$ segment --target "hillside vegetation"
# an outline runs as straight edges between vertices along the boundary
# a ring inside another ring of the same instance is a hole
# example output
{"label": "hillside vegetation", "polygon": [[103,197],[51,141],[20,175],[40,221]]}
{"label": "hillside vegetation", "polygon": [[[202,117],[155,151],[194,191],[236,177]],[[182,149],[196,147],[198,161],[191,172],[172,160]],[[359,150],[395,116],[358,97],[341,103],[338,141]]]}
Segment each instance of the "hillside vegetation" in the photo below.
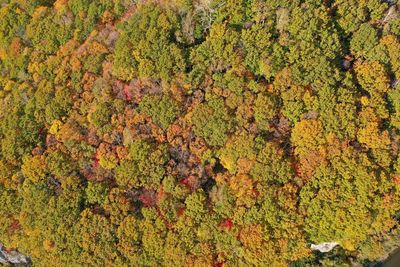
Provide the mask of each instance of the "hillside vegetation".
{"label": "hillside vegetation", "polygon": [[[33,266],[196,266],[200,267],[257,266],[351,266],[354,262],[366,265],[383,258],[399,241],[400,197],[400,2],[375,0],[61,0],[0,0],[0,240],[8,249],[17,249],[32,259]],[[334,250],[324,254],[311,250],[309,246],[323,242],[338,242]]]}

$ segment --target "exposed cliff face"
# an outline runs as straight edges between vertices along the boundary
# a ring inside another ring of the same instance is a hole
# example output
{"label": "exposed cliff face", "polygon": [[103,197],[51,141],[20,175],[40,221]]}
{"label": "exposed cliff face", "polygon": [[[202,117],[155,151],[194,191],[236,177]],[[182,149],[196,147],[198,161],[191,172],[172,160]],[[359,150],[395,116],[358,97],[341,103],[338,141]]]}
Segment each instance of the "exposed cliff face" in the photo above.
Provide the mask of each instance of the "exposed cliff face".
{"label": "exposed cliff face", "polygon": [[0,245],[0,263],[5,264],[17,264],[25,266],[30,266],[30,258],[14,250],[15,251],[7,251],[3,245],[1,243]]}

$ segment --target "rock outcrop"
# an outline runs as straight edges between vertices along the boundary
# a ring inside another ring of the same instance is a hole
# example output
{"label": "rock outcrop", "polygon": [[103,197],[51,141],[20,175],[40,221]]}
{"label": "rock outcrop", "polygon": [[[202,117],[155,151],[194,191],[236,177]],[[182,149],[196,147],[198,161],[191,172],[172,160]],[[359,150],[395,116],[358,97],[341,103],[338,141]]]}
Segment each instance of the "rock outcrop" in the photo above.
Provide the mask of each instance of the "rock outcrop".
{"label": "rock outcrop", "polygon": [[2,244],[0,242],[0,263],[5,264],[16,264],[24,266],[30,266],[30,258],[14,250],[10,251],[6,250]]}
{"label": "rock outcrop", "polygon": [[339,245],[338,243],[334,242],[325,242],[315,245],[316,244],[311,244],[311,249],[313,250],[317,250],[323,253],[325,253],[331,251],[335,246]]}

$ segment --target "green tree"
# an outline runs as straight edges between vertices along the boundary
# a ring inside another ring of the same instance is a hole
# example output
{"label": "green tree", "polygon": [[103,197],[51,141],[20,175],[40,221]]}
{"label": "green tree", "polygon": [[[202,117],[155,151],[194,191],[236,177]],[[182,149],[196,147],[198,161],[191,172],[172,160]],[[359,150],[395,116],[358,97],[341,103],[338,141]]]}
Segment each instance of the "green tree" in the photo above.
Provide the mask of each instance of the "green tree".
{"label": "green tree", "polygon": [[289,181],[293,178],[294,172],[291,167],[291,164],[288,158],[287,159],[283,152],[277,145],[268,142],[264,146],[259,152],[257,156],[256,161],[253,168],[250,173],[255,180],[260,182],[266,185],[273,183],[285,183]]}
{"label": "green tree", "polygon": [[48,54],[52,54],[56,52],[59,46],[65,44],[72,36],[72,25],[65,23],[62,24],[57,22],[60,19],[56,16],[50,8],[42,7],[38,7],[35,11],[29,24],[26,29],[26,33],[31,40],[35,48],[43,52]]}
{"label": "green tree", "polygon": [[356,55],[358,57],[368,57],[373,51],[373,50],[378,43],[378,34],[376,29],[368,23],[365,23],[360,26],[358,30],[354,33],[350,42],[350,46],[352,53]]}
{"label": "green tree", "polygon": [[162,96],[158,95],[152,96],[146,95],[140,103],[139,105],[139,109],[146,114],[151,117],[154,123],[165,129],[173,122],[179,113],[179,109],[178,105],[175,100],[169,97],[164,95]]}
{"label": "green tree", "polygon": [[115,169],[116,176],[116,180],[119,186],[126,189],[132,188],[138,188],[144,186],[150,188],[158,188],[162,180],[165,173],[164,164],[168,161],[169,157],[166,153],[166,147],[164,146],[155,147],[142,140],[135,140],[130,146],[128,159],[121,162]]}
{"label": "green tree", "polygon": [[[146,5],[141,5],[131,18],[120,26],[122,31],[121,36],[117,41],[116,45],[113,70],[115,75],[125,80],[129,80],[136,77],[147,78],[151,77],[156,78],[160,78],[169,81],[171,76],[184,71],[186,66],[184,54],[177,44],[174,40],[178,25],[178,18],[173,12],[163,9],[157,5],[151,4]],[[126,66],[129,69],[125,70]]]}
{"label": "green tree", "polygon": [[260,129],[267,130],[269,129],[269,123],[276,113],[277,105],[278,107],[277,102],[275,97],[269,94],[267,94],[259,93],[254,103],[254,117],[258,127],[260,127]]}
{"label": "green tree", "polygon": [[221,100],[216,98],[212,98],[205,104],[201,104],[194,109],[193,114],[192,121],[194,132],[199,136],[204,138],[209,145],[214,146],[223,146],[227,139],[227,135],[231,130],[233,125],[232,120],[229,115],[227,108],[224,106],[224,102]]}

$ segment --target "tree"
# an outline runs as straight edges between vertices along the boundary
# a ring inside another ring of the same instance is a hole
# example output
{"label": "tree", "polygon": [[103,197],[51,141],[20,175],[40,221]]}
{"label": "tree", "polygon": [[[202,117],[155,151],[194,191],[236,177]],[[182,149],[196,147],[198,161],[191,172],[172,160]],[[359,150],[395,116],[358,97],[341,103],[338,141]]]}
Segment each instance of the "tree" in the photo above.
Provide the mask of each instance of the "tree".
{"label": "tree", "polygon": [[[335,159],[332,166],[318,169],[310,182],[302,190],[300,194],[301,198],[301,204],[307,213],[305,230],[309,233],[312,241],[317,243],[334,240],[341,243],[344,248],[349,250],[353,250],[364,241],[365,241],[370,233],[367,229],[374,229],[379,232],[388,227],[393,223],[392,219],[385,217],[387,216],[386,209],[392,209],[391,202],[388,203],[389,205],[382,209],[382,204],[385,200],[385,195],[391,187],[388,177],[369,171],[368,168],[357,163],[352,151],[349,149],[343,152],[343,157]],[[350,223],[343,224],[343,220]]]}
{"label": "tree", "polygon": [[[343,86],[335,90],[334,88],[327,86],[320,88],[318,93],[319,97],[319,110],[320,118],[326,134],[333,133],[340,138],[346,138],[353,139],[355,135],[357,118],[356,111],[356,93],[354,84],[351,82],[349,86],[344,84]],[[349,75],[347,75],[346,80],[349,81]]]}
{"label": "tree", "polygon": [[[149,77],[160,78],[169,82],[171,76],[183,71],[186,66],[184,55],[178,45],[173,41],[174,35],[177,30],[178,19],[175,14],[158,6],[153,4],[141,5],[132,17],[126,22],[121,25],[122,36],[117,40],[115,52],[113,73],[123,80],[129,80],[135,77],[147,78]],[[124,70],[127,65],[130,71]]]}
{"label": "tree", "polygon": [[398,86],[389,92],[389,96],[390,102],[393,108],[393,110],[391,116],[391,124],[398,129],[400,128],[400,87]]}
{"label": "tree", "polygon": [[29,24],[26,29],[28,37],[31,39],[33,44],[35,48],[43,52],[48,54],[52,54],[56,52],[59,46],[62,45],[72,37],[72,24],[64,24],[62,25],[56,22],[57,18],[50,8],[44,7],[38,7],[35,11]]}
{"label": "tree", "polygon": [[353,35],[353,36],[350,42],[350,46],[352,53],[356,55],[358,57],[369,57],[375,47],[378,43],[378,35],[377,30],[368,23],[363,23],[359,28]]}
{"label": "tree", "polygon": [[158,96],[160,95],[150,96],[146,95],[142,100],[139,105],[139,109],[146,114],[151,117],[154,123],[165,129],[173,122],[179,113],[179,109],[178,105],[175,100],[167,96]]}
{"label": "tree", "polygon": [[106,211],[110,218],[111,223],[112,223],[119,226],[126,216],[133,212],[134,208],[131,202],[126,195],[124,191],[117,188],[112,188],[108,193],[107,197],[104,202],[103,206],[105,211]]}
{"label": "tree", "polygon": [[118,244],[118,250],[129,260],[130,264],[134,265],[138,264],[138,255],[140,252],[140,247],[141,243],[142,235],[141,231],[139,231],[140,222],[134,216],[128,215],[122,222],[119,226],[117,230]]}
{"label": "tree", "polygon": [[108,188],[107,184],[103,183],[93,182],[88,182],[88,184],[85,190],[86,196],[86,200],[88,204],[98,204],[102,206],[108,194],[109,189]]}
{"label": "tree", "polygon": [[206,198],[205,193],[201,190],[198,191],[193,193],[188,196],[185,201],[186,208],[185,211],[185,215],[193,219],[194,221],[199,222],[203,220],[202,216],[203,216],[207,213],[207,209],[205,204]]}
{"label": "tree", "polygon": [[158,188],[162,180],[165,173],[163,166],[168,160],[169,158],[166,152],[166,147],[161,146],[156,148],[145,141],[141,140],[136,140],[131,144],[128,159],[123,161],[115,168],[116,176],[116,180],[119,186],[126,189],[132,188],[138,188],[144,186],[148,188]]}
{"label": "tree", "polygon": [[205,75],[211,75],[219,72],[223,72],[229,69],[236,70],[241,70],[240,66],[241,58],[239,52],[235,49],[239,41],[239,34],[235,31],[231,29],[225,24],[213,24],[210,30],[210,34],[203,43],[193,50],[190,56],[190,59],[193,65],[193,69],[190,75],[194,82],[202,81]]}
{"label": "tree", "polygon": [[193,129],[196,134],[197,135],[205,139],[208,144],[212,146],[223,146],[227,139],[227,135],[232,128],[232,121],[228,113],[228,111],[224,105],[223,101],[217,98],[212,98],[206,104],[201,104],[194,109],[192,119]]}
{"label": "tree", "polygon": [[288,32],[294,41],[288,43],[288,48],[287,59],[291,65],[292,74],[294,79],[298,84],[307,85],[319,80],[332,84],[339,80],[338,72],[333,63],[342,52],[338,33],[336,29],[330,25],[329,15],[324,7],[319,6],[314,3],[309,2],[304,5],[294,7],[291,13],[292,18],[288,26]]}
{"label": "tree", "polygon": [[70,175],[72,173],[76,170],[76,163],[72,161],[68,154],[66,154],[60,151],[55,151],[47,156],[46,161],[46,163],[50,172],[60,178],[66,176]]}
{"label": "tree", "polygon": [[233,136],[219,152],[219,156],[221,163],[227,170],[233,174],[240,172],[247,172],[238,167],[240,160],[254,161],[256,156],[254,149],[255,144],[254,143],[254,136],[248,136],[245,132],[236,136]]}
{"label": "tree", "polygon": [[24,177],[34,183],[43,181],[46,177],[47,171],[46,161],[46,157],[43,155],[36,155],[32,157],[26,157],[23,159],[24,163],[21,167]]}
{"label": "tree", "polygon": [[352,1],[344,0],[335,1],[338,8],[337,12],[338,22],[340,26],[345,32],[347,34],[354,32],[358,29],[362,23],[368,21],[370,18],[375,21],[382,18],[383,12],[387,9],[387,4],[376,0],[360,1],[350,0]]}
{"label": "tree", "polygon": [[317,149],[325,143],[323,132],[322,123],[318,120],[302,120],[295,125],[292,131],[291,140],[295,148],[295,153],[300,156],[304,155],[313,149]]}
{"label": "tree", "polygon": [[[246,53],[245,62],[248,68],[254,73],[258,75],[264,75],[265,79],[270,79],[273,75],[274,77],[277,70],[280,66],[279,64],[271,64],[272,61],[279,61],[281,59],[279,54],[272,54],[273,46],[271,46],[271,35],[270,31],[267,27],[260,24],[253,24],[251,28],[243,30],[241,33],[241,38],[244,45],[244,50]],[[278,48],[277,46],[274,47]]]}
{"label": "tree", "polygon": [[381,43],[382,43],[386,46],[388,53],[390,63],[390,67],[392,72],[396,77],[398,80],[400,76],[400,69],[399,56],[396,52],[399,48],[400,47],[400,43],[396,38],[394,35],[389,35],[387,36],[386,36],[381,39]]}
{"label": "tree", "polygon": [[110,264],[118,262],[120,255],[117,249],[117,244],[118,240],[116,236],[116,231],[115,226],[108,221],[104,216],[98,214],[94,214],[88,209],[86,209],[82,212],[79,224],[80,245],[82,249],[82,261],[88,264]]}
{"label": "tree", "polygon": [[95,127],[101,130],[104,129],[105,126],[109,126],[110,121],[111,123],[111,119],[112,111],[110,105],[107,103],[99,103],[99,104],[95,106],[95,108],[93,112],[89,114],[88,119]]}
{"label": "tree", "polygon": [[276,183],[285,183],[289,181],[293,178],[294,173],[291,167],[290,161],[286,157],[281,149],[275,144],[267,142],[259,152],[257,156],[256,161],[253,168],[250,173],[254,180],[259,182],[264,185]]}
{"label": "tree", "polygon": [[27,14],[21,11],[17,3],[9,3],[1,6],[0,13],[0,43],[1,47],[6,48],[10,44],[12,39],[17,36],[23,33],[25,27],[29,20],[29,18]]}
{"label": "tree", "polygon": [[277,109],[277,105],[275,97],[268,94],[259,93],[254,103],[254,117],[258,127],[261,129],[269,130],[269,121],[273,118],[275,114],[275,110]]}

